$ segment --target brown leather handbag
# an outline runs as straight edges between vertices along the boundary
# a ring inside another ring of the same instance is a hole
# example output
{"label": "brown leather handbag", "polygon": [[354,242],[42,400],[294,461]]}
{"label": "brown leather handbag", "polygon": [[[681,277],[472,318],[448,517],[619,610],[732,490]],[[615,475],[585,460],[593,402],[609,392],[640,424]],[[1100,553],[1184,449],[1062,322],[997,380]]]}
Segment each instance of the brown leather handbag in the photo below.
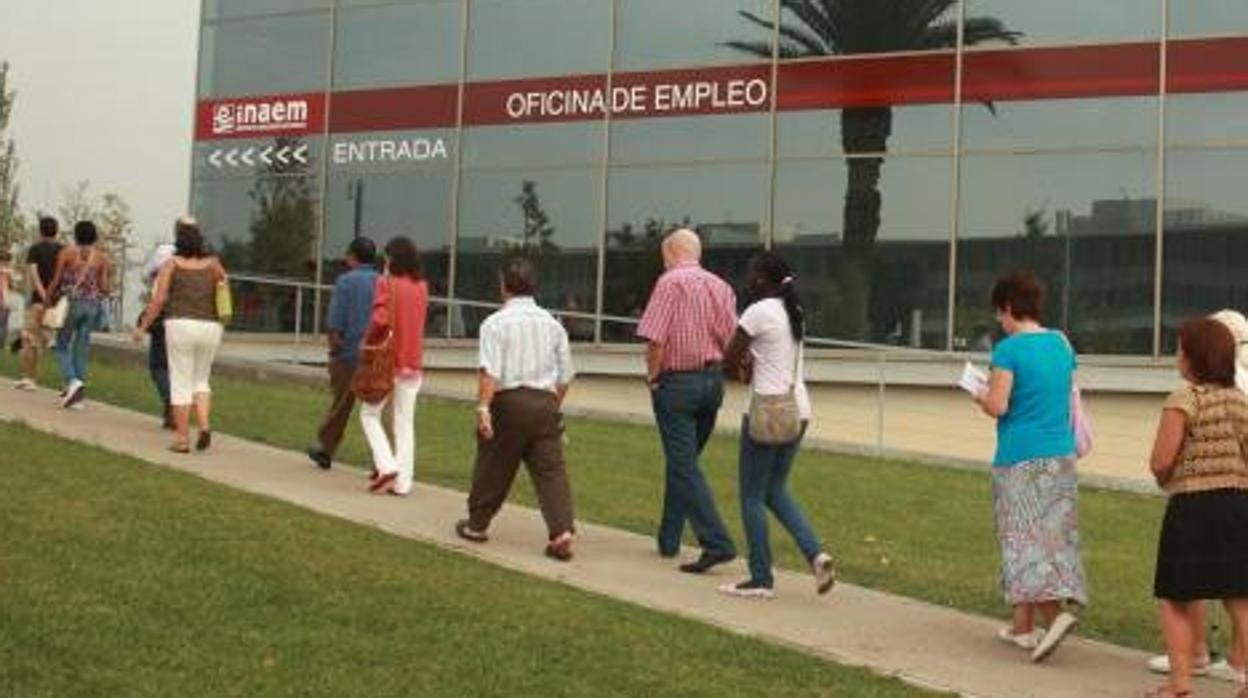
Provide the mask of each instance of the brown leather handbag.
{"label": "brown leather handbag", "polygon": [[361,344],[358,366],[351,380],[350,389],[357,398],[368,404],[380,403],[388,397],[394,386],[394,376],[395,358],[392,340],[395,332],[396,303],[394,283],[387,278],[388,298],[387,306],[389,319],[387,336],[377,344]]}

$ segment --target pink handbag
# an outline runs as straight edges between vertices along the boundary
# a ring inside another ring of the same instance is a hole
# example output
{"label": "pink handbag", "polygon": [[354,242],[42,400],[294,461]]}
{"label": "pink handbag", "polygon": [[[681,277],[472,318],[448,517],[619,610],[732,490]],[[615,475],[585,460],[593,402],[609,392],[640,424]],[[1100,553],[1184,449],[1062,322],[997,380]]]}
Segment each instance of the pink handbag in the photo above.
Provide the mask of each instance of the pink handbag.
{"label": "pink handbag", "polygon": [[1076,446],[1076,454],[1078,458],[1084,458],[1092,451],[1094,437],[1092,424],[1085,407],[1080,389],[1077,385],[1072,383],[1070,402],[1071,423],[1075,438]]}

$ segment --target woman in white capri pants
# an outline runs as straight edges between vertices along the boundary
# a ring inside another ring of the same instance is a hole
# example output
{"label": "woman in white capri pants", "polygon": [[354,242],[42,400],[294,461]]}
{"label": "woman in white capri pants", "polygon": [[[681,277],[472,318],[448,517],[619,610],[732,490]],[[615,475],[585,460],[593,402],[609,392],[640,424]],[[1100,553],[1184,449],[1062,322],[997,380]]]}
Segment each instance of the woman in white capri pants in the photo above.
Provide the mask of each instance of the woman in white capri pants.
{"label": "woman in white capri pants", "polygon": [[213,360],[222,339],[223,328],[216,310],[216,290],[218,285],[226,282],[226,272],[219,259],[207,250],[197,223],[190,217],[179,219],[175,227],[175,254],[159,271],[152,299],[135,331],[136,341],[140,341],[154,320],[164,311],[170,382],[170,398],[177,437],[170,450],[180,453],[189,453],[189,417],[192,403],[195,409],[199,430],[195,448],[201,452],[211,445],[211,390],[209,382]]}

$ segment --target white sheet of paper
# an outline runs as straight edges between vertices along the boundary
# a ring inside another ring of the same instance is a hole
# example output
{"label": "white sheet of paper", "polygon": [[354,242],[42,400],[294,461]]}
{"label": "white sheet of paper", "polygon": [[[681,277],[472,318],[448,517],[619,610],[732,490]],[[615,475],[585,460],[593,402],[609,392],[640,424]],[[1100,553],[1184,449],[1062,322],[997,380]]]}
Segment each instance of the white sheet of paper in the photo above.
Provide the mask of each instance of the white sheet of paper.
{"label": "white sheet of paper", "polygon": [[983,370],[975,366],[971,362],[967,361],[964,366],[963,371],[957,383],[958,386],[972,395],[977,395],[988,389],[988,374]]}

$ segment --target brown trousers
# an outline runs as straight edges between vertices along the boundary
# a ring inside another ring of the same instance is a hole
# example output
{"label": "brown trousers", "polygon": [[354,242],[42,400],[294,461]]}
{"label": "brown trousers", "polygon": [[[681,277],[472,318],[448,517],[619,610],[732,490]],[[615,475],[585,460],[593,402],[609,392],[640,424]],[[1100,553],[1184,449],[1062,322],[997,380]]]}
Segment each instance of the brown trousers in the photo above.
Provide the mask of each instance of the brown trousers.
{"label": "brown trousers", "polygon": [[534,485],[541,510],[547,525],[550,539],[574,530],[572,499],[563,451],[563,426],[557,398],[550,392],[521,388],[497,393],[490,406],[494,435],[488,441],[478,436],[478,451],[468,503],[470,528],[484,532],[504,503],[514,480],[520,461],[524,461]]}
{"label": "brown trousers", "polygon": [[[331,457],[336,453],[344,437],[345,430],[351,419],[356,400],[350,388],[351,381],[355,368],[340,359],[330,359],[328,370],[332,395],[332,402],[326,413],[318,430],[318,442],[322,450]],[[393,409],[391,400],[383,413],[383,423],[393,444]]]}

